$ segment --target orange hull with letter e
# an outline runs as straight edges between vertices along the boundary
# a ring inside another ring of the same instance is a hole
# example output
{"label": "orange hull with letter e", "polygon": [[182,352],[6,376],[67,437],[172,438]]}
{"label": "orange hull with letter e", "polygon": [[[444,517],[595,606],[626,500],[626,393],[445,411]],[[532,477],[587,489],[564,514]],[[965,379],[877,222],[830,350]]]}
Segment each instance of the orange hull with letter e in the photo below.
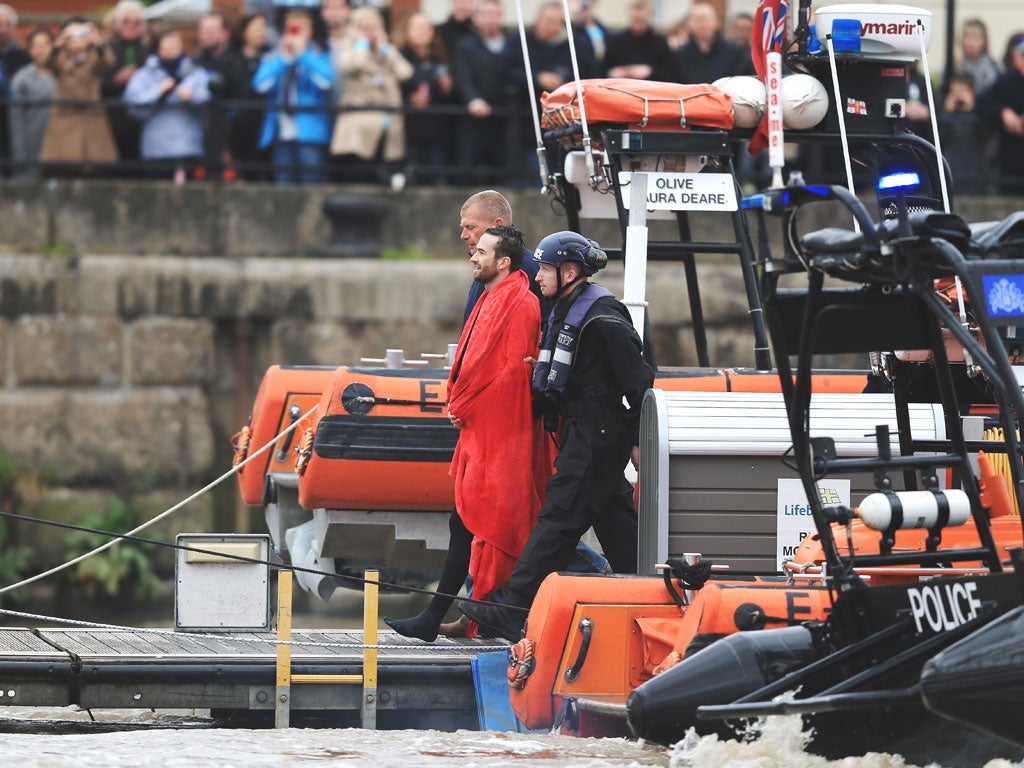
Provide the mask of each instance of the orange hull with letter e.
{"label": "orange hull with letter e", "polygon": [[299,504],[306,509],[328,508],[336,509],[441,511],[454,509],[454,487],[448,471],[458,433],[449,423],[445,406],[447,370],[419,371],[342,367],[336,370],[323,392],[314,423],[303,435],[303,454],[300,458]]}
{"label": "orange hull with letter e", "polygon": [[[648,576],[578,576],[554,573],[544,581],[534,601],[527,622],[526,637],[512,648],[509,675],[512,705],[519,719],[529,728],[547,728],[557,724],[584,735],[607,732],[608,722],[592,725],[603,707],[623,706],[632,689],[709,643],[733,632],[769,629],[825,617],[831,608],[827,590],[818,585],[790,585],[782,576],[714,579],[685,597],[678,583],[670,590],[663,578]],[[573,702],[578,711],[570,719],[567,700]]]}
{"label": "orange hull with letter e", "polygon": [[[266,455],[246,466],[239,474],[240,495],[247,504],[258,505],[266,502],[266,474],[295,472],[297,451],[305,452],[298,462],[301,473],[299,483],[301,507],[418,510],[450,510],[455,506],[451,482],[446,473],[457,434],[448,424],[445,403],[448,371],[349,367],[273,366],[267,370],[255,400],[249,423],[234,438],[238,463],[319,403],[317,411]],[[750,369],[679,369],[660,370],[654,386],[669,391],[780,391],[777,375]],[[815,391],[854,393],[864,389],[864,372],[837,371],[815,375]]]}
{"label": "orange hull with letter e", "polygon": [[[446,513],[454,509],[454,485],[448,471],[458,433],[448,422],[445,404],[448,370],[423,368],[271,366],[264,375],[249,423],[234,438],[237,464],[301,417],[313,410],[292,432],[278,439],[272,449],[240,470],[239,489],[246,504],[265,505],[268,526],[280,551],[289,550],[286,532],[316,519],[317,558],[332,558],[337,569],[373,562],[379,567],[392,563],[405,570],[429,572],[443,556],[447,543]],[[715,392],[779,391],[778,377],[751,369],[680,368],[660,370],[654,386],[664,389]],[[864,373],[836,371],[817,375],[814,385],[826,391],[856,392],[863,388]]]}
{"label": "orange hull with letter e", "polygon": [[[258,450],[316,405],[334,369],[329,367],[299,366],[275,366],[266,371],[255,400],[249,422],[233,439],[235,450],[234,461],[236,465]],[[297,428],[288,435],[281,437],[274,447],[242,468],[237,476],[241,495],[246,504],[259,505],[266,503],[267,476],[273,473],[291,474],[294,470],[294,447],[298,441]]]}

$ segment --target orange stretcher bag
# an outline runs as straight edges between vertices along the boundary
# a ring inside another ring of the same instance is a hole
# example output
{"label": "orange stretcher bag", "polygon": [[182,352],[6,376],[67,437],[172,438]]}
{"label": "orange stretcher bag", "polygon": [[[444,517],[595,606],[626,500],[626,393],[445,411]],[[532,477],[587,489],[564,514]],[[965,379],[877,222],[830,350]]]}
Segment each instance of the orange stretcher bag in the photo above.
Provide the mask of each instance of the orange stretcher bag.
{"label": "orange stretcher bag", "polygon": [[[729,130],[734,124],[732,98],[711,84],[678,84],[622,78],[580,80],[580,84],[588,123],[604,123],[625,124],[629,127],[653,130],[680,130],[696,126]],[[543,128],[563,127],[580,121],[578,94],[575,81],[569,81],[550,93],[546,92],[541,97]]]}

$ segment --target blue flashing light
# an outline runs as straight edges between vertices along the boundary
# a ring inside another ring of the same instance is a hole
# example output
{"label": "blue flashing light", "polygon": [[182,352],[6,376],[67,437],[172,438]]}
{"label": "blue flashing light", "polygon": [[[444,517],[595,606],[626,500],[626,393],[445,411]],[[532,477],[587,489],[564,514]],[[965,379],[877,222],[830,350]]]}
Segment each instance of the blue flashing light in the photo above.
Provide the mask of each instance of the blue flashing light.
{"label": "blue flashing light", "polygon": [[911,171],[907,172],[899,172],[888,174],[879,178],[877,185],[878,191],[891,191],[911,188],[919,186],[921,182],[920,175],[916,172]]}

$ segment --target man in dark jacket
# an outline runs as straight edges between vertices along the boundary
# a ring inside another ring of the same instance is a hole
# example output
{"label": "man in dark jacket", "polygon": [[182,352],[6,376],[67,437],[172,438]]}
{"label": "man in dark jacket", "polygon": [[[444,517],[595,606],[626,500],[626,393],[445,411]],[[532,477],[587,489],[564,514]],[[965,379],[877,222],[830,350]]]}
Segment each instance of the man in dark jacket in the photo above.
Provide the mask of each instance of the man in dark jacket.
{"label": "man in dark jacket", "polygon": [[[549,0],[540,6],[533,28],[527,34],[527,43],[537,98],[545,91],[552,91],[574,78],[569,45],[562,5],[558,0]],[[580,79],[597,77],[600,73],[589,40],[574,38]]]}
{"label": "man in dark jacket", "polygon": [[741,48],[724,37],[721,32],[721,20],[717,11],[710,3],[700,2],[693,6],[689,19],[690,40],[676,51],[676,80],[681,83],[711,83],[722,77],[740,75],[754,75],[755,72],[748,48]]}
{"label": "man in dark jacket", "polygon": [[632,0],[629,4],[629,26],[624,30],[609,36],[607,40],[607,50],[604,63],[608,76],[615,78],[627,78],[658,81],[673,81],[675,70],[674,61],[665,36],[658,33],[651,26],[653,8],[651,0]]}
{"label": "man in dark jacket", "polygon": [[231,114],[230,101],[250,94],[249,74],[241,57],[230,45],[230,29],[224,16],[216,12],[203,15],[197,26],[197,37],[199,51],[194,60],[196,64],[210,73],[211,105],[206,117],[206,159],[211,178],[218,178],[229,157]]}
{"label": "man in dark jacket", "polygon": [[622,473],[628,461],[638,462],[640,405],[644,394],[654,381],[654,372],[642,358],[641,341],[630,321],[628,310],[605,289],[587,281],[608,259],[596,244],[573,232],[558,232],[543,239],[533,255],[539,266],[537,280],[545,297],[556,298],[534,373],[533,386],[536,410],[544,416],[546,429],[558,432],[559,452],[536,525],[520,555],[506,587],[506,606],[464,602],[459,606],[464,615],[513,642],[520,637],[528,609],[545,576],[567,567],[581,535],[592,525],[613,571],[624,574],[637,571],[637,516],[632,500],[632,488]]}
{"label": "man in dark jacket", "polygon": [[495,0],[483,0],[476,9],[474,17],[475,33],[463,37],[454,51],[455,85],[461,101],[466,107],[469,117],[460,123],[459,164],[466,172],[465,181],[479,181],[496,182],[505,166],[509,155],[508,141],[510,121],[507,115],[495,115],[493,111],[512,104],[525,86],[521,56],[514,38],[504,32],[501,4]]}
{"label": "man in dark jacket", "polygon": [[[509,201],[500,193],[494,190],[483,190],[472,195],[465,201],[460,211],[460,238],[466,245],[468,256],[472,258],[481,235],[488,229],[512,224],[512,210]],[[533,293],[537,296],[542,311],[541,322],[545,321],[552,305],[549,300],[544,299],[535,281],[539,265],[532,259],[533,251],[528,251],[518,267],[526,273]],[[474,279],[469,290],[463,320],[463,325],[468,320],[472,311],[484,290],[483,284]]]}
{"label": "man in dark jacket", "polygon": [[467,36],[471,35],[474,31],[473,18],[474,5],[473,0],[451,0],[451,11],[449,17],[436,27],[436,32],[443,44],[448,55],[452,56],[458,47],[459,43]]}

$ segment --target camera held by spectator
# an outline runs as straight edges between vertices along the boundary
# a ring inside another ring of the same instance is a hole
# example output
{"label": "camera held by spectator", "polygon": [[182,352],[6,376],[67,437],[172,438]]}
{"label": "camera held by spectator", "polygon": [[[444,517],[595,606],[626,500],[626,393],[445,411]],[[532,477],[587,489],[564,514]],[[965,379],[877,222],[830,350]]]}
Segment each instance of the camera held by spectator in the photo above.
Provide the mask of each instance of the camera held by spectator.
{"label": "camera held by spectator", "polygon": [[975,104],[975,91],[972,77],[965,73],[957,73],[950,78],[949,87],[944,103],[945,112],[973,112]]}

